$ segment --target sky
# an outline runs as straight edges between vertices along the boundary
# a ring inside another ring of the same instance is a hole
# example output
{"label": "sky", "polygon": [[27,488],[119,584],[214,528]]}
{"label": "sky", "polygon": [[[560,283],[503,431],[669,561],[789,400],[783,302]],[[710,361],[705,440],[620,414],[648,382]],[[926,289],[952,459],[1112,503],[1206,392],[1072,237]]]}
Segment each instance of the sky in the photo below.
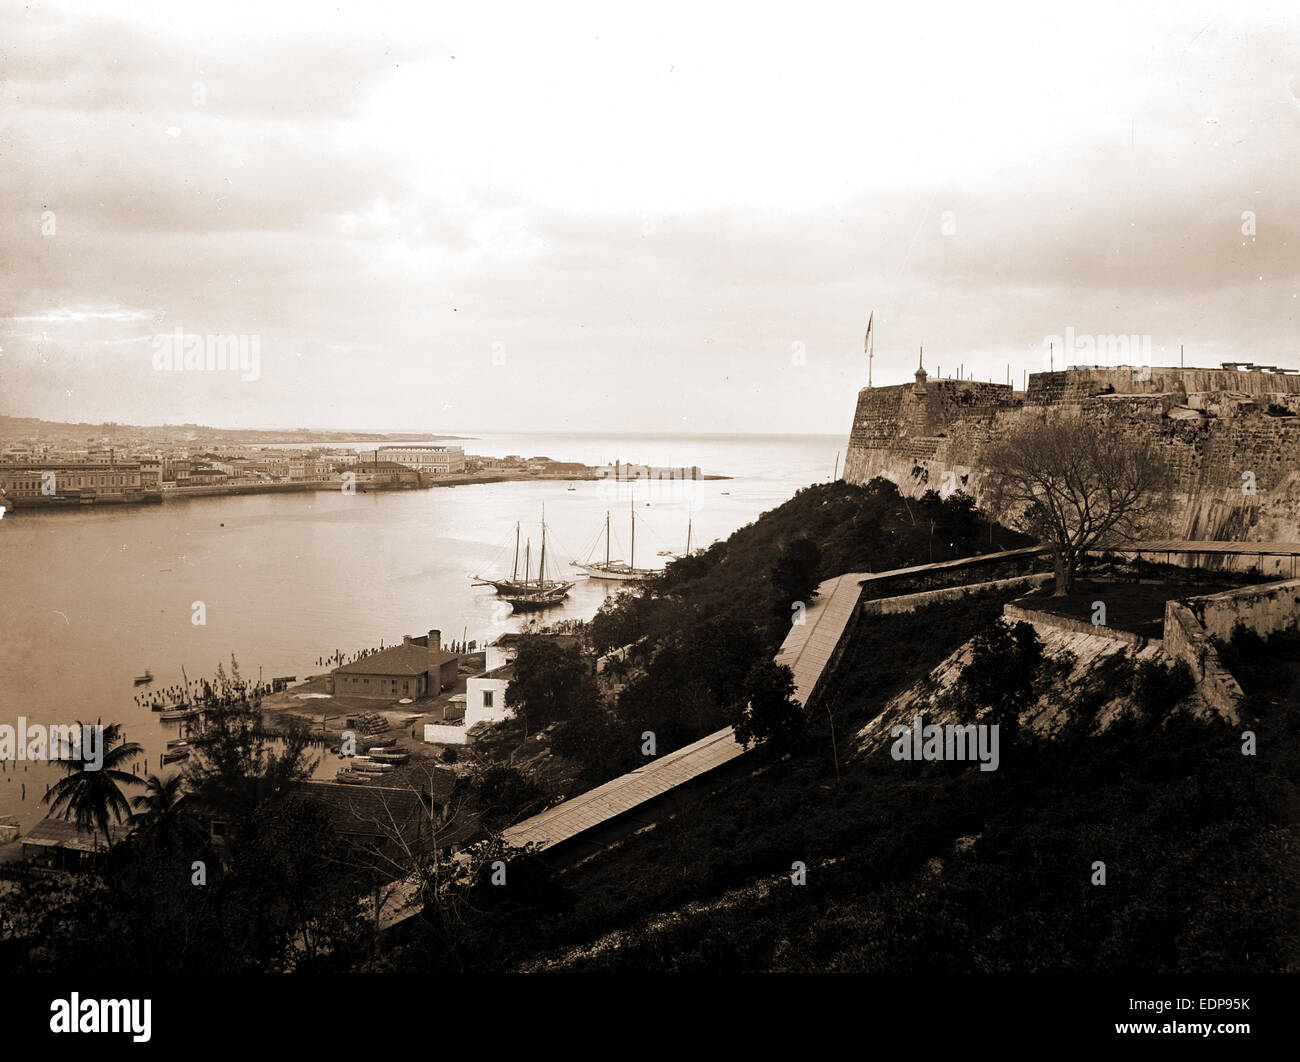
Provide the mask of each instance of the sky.
{"label": "sky", "polygon": [[[868,370],[863,331],[874,312],[874,383],[910,381],[923,346],[927,371],[1000,381],[1043,369],[1050,336],[1142,336],[1157,363],[1214,366],[1227,359],[1300,367],[1300,181],[1300,20],[1287,3],[901,4],[514,4],[223,2],[0,3],[0,413],[67,421],[441,431],[846,432]],[[244,341],[244,371],[167,364],[179,328],[184,345]]]}

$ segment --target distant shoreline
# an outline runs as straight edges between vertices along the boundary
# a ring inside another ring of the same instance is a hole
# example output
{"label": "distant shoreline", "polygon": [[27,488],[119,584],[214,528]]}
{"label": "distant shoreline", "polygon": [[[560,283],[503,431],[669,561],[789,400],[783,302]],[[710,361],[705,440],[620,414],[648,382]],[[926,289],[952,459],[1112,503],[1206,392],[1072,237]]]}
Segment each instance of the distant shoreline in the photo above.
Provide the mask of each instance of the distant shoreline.
{"label": "distant shoreline", "polygon": [[[87,502],[55,500],[46,503],[14,505],[12,512],[81,511],[88,508],[146,506],[196,498],[316,492],[338,492],[342,490],[341,482],[306,481],[228,484],[165,488],[161,494],[136,499],[108,498]],[[572,472],[560,473],[484,472],[447,475],[419,484],[380,484],[357,485],[354,492],[360,494],[425,490],[469,485],[514,482],[576,482],[671,483],[732,480],[731,476],[704,473],[694,480],[633,478],[617,480],[595,474],[595,469],[579,473]]]}

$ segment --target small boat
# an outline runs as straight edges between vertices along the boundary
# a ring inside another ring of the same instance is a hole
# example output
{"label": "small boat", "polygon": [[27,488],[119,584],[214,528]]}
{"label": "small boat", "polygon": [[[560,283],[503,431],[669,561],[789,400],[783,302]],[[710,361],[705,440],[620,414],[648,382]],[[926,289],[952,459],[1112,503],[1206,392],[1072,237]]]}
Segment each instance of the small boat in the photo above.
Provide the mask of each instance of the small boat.
{"label": "small boat", "polygon": [[171,750],[185,748],[189,748],[189,743],[186,739],[171,739],[167,741],[166,746],[168,750]]}
{"label": "small boat", "polygon": [[138,686],[151,684],[155,679],[150,670],[146,670],[145,674],[134,677],[134,685]]}
{"label": "small boat", "polygon": [[199,710],[195,707],[190,709],[181,710],[163,711],[160,715],[160,719],[164,721],[177,721],[191,719],[199,714]]}
{"label": "small boat", "polygon": [[164,764],[180,761],[186,759],[190,756],[190,749],[186,748],[179,748],[166,751],[161,758]]}
{"label": "small boat", "polygon": [[157,702],[150,706],[154,712],[167,712],[181,710],[186,710],[190,707],[186,701],[177,701],[170,703]]}
{"label": "small boat", "polygon": [[399,765],[407,762],[410,758],[410,754],[406,751],[400,750],[381,751],[371,750],[372,759],[381,765]]}
{"label": "small boat", "polygon": [[576,491],[576,487],[572,486],[570,486],[565,489],[568,491]]}
{"label": "small boat", "polygon": [[346,769],[337,771],[336,780],[341,783],[357,785],[366,784],[369,780],[365,775]]}
{"label": "small boat", "polygon": [[391,764],[369,760],[367,761],[353,764],[353,770],[361,773],[373,775],[385,773],[392,770]]}

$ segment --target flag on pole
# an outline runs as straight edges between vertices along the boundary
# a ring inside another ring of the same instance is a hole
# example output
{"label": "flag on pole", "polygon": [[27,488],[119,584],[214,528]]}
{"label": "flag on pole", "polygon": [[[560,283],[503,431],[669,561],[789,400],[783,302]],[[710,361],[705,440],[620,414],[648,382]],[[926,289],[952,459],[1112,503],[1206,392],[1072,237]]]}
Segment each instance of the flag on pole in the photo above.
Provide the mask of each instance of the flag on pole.
{"label": "flag on pole", "polygon": [[870,341],[874,316],[874,311],[872,311],[869,318],[866,334],[864,341],[864,353],[870,353]]}

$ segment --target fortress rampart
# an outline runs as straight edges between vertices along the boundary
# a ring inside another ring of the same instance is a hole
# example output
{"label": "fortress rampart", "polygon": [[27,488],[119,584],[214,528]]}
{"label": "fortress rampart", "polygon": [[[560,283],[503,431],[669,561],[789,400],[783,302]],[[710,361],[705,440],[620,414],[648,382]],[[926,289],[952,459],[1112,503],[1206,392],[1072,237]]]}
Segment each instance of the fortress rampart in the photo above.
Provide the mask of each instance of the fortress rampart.
{"label": "fortress rampart", "polygon": [[[926,377],[920,370],[915,383],[860,390],[847,452],[844,479],[858,484],[883,475],[913,497],[933,488],[946,495],[960,489],[980,499],[980,452],[1025,417],[1061,410],[1115,414],[1134,436],[1155,439],[1164,450],[1172,475],[1170,488],[1176,503],[1170,534],[1201,539],[1300,540],[1300,374],[1226,369],[1149,368],[1076,368],[1030,375],[1026,392],[1015,391],[1008,385]],[[1242,488],[1253,481],[1253,494]]]}

